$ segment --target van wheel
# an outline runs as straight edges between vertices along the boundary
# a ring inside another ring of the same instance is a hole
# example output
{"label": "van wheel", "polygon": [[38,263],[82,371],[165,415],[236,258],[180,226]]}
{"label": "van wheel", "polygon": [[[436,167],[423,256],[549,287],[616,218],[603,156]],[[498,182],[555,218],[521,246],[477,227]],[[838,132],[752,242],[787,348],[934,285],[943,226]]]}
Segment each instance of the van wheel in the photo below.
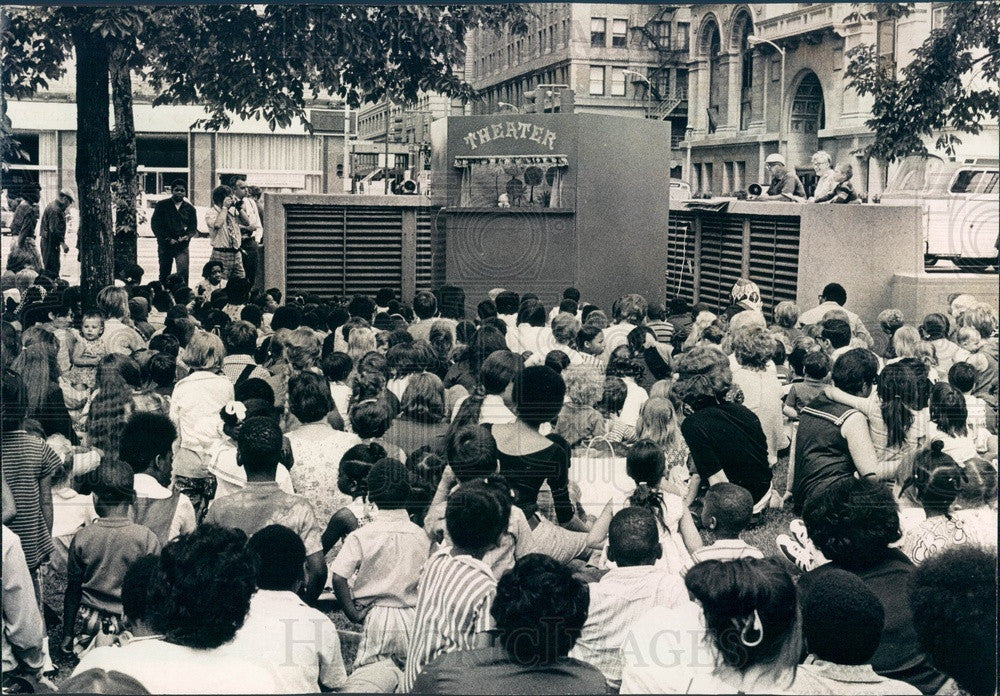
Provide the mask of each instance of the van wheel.
{"label": "van wheel", "polygon": [[939,259],[938,257],[931,255],[925,255],[925,267],[930,267],[934,266],[938,263]]}

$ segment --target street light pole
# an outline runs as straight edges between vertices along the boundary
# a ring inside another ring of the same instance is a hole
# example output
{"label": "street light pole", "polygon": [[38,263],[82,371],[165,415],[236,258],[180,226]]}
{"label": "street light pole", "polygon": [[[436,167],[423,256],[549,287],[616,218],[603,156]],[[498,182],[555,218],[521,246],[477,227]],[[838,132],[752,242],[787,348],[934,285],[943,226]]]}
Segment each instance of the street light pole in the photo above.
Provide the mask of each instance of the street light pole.
{"label": "street light pole", "polygon": [[787,156],[784,151],[785,115],[786,65],[786,50],[773,41],[750,35],[746,38],[749,45],[758,45],[765,43],[774,48],[781,56],[779,95],[780,108],[778,130],[778,152],[783,156]]}
{"label": "street light pole", "polygon": [[630,74],[637,77],[646,83],[647,89],[645,90],[644,101],[644,113],[645,117],[648,117],[650,112],[649,105],[652,85],[648,77],[636,71],[628,69],[623,70],[623,74]]}

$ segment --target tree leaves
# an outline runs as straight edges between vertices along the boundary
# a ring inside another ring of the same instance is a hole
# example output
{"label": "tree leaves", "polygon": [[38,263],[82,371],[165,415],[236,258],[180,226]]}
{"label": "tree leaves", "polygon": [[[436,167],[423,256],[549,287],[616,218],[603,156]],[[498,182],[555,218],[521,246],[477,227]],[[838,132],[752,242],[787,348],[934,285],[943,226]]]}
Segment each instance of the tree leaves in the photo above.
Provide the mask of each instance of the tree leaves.
{"label": "tree leaves", "polygon": [[[849,62],[845,75],[851,85],[861,96],[873,96],[872,117],[865,122],[875,134],[875,141],[866,148],[866,154],[891,161],[913,154],[926,154],[926,141],[934,142],[936,148],[953,155],[961,140],[957,133],[979,134],[985,120],[1000,118],[1000,3],[992,1],[948,3],[942,26],[934,29],[922,45],[912,51],[913,60],[894,76],[889,66],[880,63],[872,45],[860,45],[848,53]],[[907,13],[906,7],[892,11]]]}

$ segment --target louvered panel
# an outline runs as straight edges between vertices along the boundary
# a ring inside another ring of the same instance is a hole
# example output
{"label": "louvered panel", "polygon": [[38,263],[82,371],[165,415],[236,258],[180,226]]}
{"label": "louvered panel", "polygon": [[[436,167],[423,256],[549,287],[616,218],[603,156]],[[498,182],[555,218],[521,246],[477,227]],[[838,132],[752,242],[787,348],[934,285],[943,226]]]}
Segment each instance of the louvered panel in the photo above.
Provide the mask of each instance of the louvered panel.
{"label": "louvered panel", "polygon": [[382,287],[400,287],[402,279],[402,211],[397,208],[360,206],[347,208],[345,295],[364,294],[373,295]]}
{"label": "louvered panel", "polygon": [[[302,291],[315,293],[325,297],[362,293],[372,295],[382,287],[401,288],[403,276],[403,207],[367,205],[327,205],[286,204],[286,287],[291,292]],[[437,208],[418,208],[416,212],[415,266],[413,275],[417,289],[429,289],[443,284],[444,266],[443,234],[436,234],[433,227]]]}
{"label": "louvered panel", "polygon": [[695,236],[693,228],[693,215],[689,213],[671,211],[669,216],[668,231],[668,257],[666,273],[667,298],[680,297],[693,304],[694,298],[694,286]]}
{"label": "louvered panel", "polygon": [[740,276],[742,264],[742,218],[729,215],[704,215],[702,222],[701,281],[699,300],[720,312],[729,306],[732,286]]}
{"label": "louvered panel", "polygon": [[443,235],[435,234],[435,221],[439,209],[419,209],[416,214],[417,230],[416,263],[415,282],[416,290],[429,290],[444,284],[444,254]]}
{"label": "louvered panel", "polygon": [[769,317],[776,303],[787,300],[795,301],[797,293],[799,250],[800,218],[791,216],[781,217],[750,217],[750,278],[759,286],[764,304],[764,311]]}
{"label": "louvered panel", "polygon": [[325,297],[344,293],[344,231],[343,220],[344,210],[343,206],[286,205],[286,287],[290,294],[301,292],[315,293]]}

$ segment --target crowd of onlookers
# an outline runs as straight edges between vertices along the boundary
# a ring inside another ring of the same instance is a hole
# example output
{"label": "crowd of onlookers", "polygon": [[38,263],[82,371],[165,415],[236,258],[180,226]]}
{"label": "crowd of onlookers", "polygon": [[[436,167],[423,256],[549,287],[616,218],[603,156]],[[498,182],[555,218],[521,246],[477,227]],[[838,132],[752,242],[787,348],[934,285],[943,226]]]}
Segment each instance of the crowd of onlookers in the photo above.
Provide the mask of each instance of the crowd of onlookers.
{"label": "crowd of onlookers", "polygon": [[[177,275],[142,286],[130,280],[102,289],[92,303],[63,281],[27,269],[4,277],[2,338],[3,660],[6,688],[46,688],[56,650],[80,660],[62,690],[126,693],[293,693],[314,692],[599,693],[996,694],[997,312],[969,295],[958,295],[939,313],[914,318],[886,308],[870,333],[838,283],[828,284],[817,307],[767,306],[756,284],[741,278],[724,308],[628,294],[602,309],[569,287],[554,307],[536,295],[497,288],[468,312],[461,288],[419,291],[407,305],[392,288],[344,299],[262,292],[211,259],[192,289]],[[787,506],[796,516],[771,549],[754,546],[746,536]]]}

